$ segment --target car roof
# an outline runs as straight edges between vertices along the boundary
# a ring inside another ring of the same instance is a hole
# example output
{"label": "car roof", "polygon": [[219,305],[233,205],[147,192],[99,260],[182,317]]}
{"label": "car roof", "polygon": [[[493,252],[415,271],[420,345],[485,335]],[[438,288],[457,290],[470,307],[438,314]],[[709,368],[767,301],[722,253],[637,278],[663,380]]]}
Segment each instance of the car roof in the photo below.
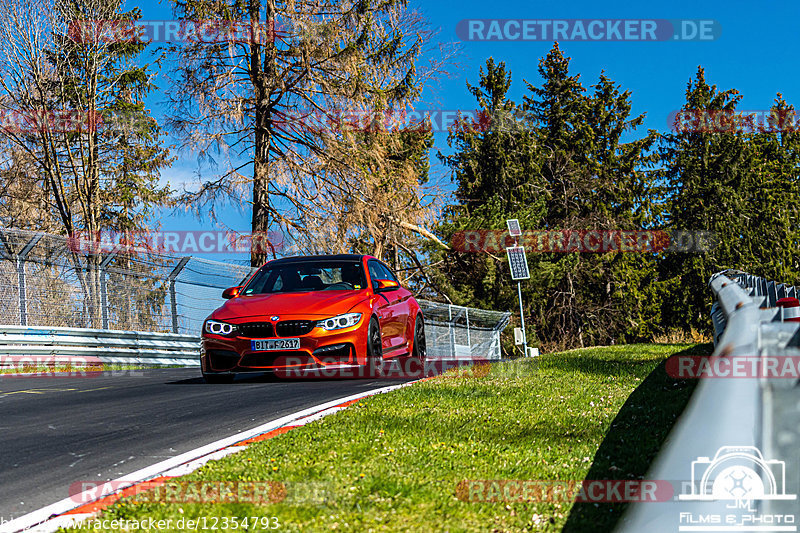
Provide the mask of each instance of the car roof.
{"label": "car roof", "polygon": [[369,256],[358,254],[336,254],[334,255],[312,255],[287,257],[273,260],[268,262],[270,266],[274,265],[287,264],[306,262],[346,261],[361,261],[364,257],[372,258]]}

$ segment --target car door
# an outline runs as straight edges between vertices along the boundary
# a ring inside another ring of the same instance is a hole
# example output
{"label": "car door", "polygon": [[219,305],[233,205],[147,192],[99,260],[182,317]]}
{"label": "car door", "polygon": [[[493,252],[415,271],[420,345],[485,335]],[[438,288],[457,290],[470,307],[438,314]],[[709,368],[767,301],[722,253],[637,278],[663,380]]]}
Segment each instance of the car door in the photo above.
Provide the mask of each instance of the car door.
{"label": "car door", "polygon": [[396,290],[391,292],[394,298],[392,302],[394,316],[397,321],[397,329],[398,341],[396,346],[406,348],[410,345],[413,333],[410,323],[414,319],[410,314],[410,307],[412,296],[411,291],[401,285],[398,278],[387,265],[381,263],[381,265],[390,279],[397,282],[400,287]]}
{"label": "car door", "polygon": [[[378,315],[382,333],[383,349],[386,354],[390,355],[397,350],[407,347],[408,342],[406,332],[408,317],[408,300],[411,295],[407,289],[400,287],[394,290],[376,293],[377,298],[375,308]],[[369,264],[370,275],[375,291],[378,280],[388,280],[397,281],[396,277],[387,266],[376,260],[371,260]]]}

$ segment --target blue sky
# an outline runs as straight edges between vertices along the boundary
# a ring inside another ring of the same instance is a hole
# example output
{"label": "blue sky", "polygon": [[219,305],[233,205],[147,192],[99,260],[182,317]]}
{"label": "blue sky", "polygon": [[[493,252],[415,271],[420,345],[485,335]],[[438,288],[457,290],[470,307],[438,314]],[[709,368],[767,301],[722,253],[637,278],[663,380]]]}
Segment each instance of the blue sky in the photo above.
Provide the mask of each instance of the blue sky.
{"label": "blue sky", "polygon": [[[455,28],[459,21],[467,19],[713,19],[719,23],[722,33],[714,41],[607,42],[559,42],[563,51],[572,58],[571,71],[579,74],[586,88],[595,83],[601,71],[632,93],[633,113],[647,113],[643,129],[667,130],[667,115],[682,105],[687,82],[700,64],[705,67],[707,80],[722,89],[737,88],[744,97],[739,109],[753,110],[768,109],[778,91],[789,102],[800,108],[800,62],[797,55],[800,50],[800,3],[785,0],[743,1],[673,1],[650,4],[607,0],[602,2],[582,0],[554,2],[512,1],[479,2],[474,0],[461,0],[457,2],[429,2],[410,0],[412,6],[422,12],[438,32],[438,41],[460,43],[460,53],[451,75],[425,90],[420,108],[475,109],[475,102],[466,89],[465,82],[477,83],[479,69],[489,57],[505,62],[512,75],[511,97],[520,102],[525,91],[524,80],[538,85],[537,61],[552,47],[552,41],[460,42]],[[161,214],[160,219],[164,229],[219,229],[188,215],[169,211]],[[196,156],[179,152],[173,170],[164,172],[164,178],[176,182],[189,178],[197,166]],[[250,210],[232,207],[224,210],[225,223],[236,230],[249,231]],[[170,1],[163,1],[142,6],[144,20],[162,20],[172,18]],[[163,113],[161,93],[153,93],[148,100],[157,118]],[[437,134],[433,151],[447,152],[446,134]]]}

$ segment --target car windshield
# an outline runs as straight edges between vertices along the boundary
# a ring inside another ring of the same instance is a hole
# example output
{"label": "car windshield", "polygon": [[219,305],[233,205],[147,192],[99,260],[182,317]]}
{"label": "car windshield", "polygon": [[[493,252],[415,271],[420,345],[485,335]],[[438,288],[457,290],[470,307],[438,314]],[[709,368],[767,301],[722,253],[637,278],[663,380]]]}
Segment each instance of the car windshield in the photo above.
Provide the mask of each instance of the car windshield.
{"label": "car windshield", "polygon": [[366,283],[363,268],[359,261],[350,261],[322,262],[313,262],[284,263],[273,266],[262,267],[244,288],[242,294],[246,295],[297,292],[331,290],[360,290],[366,287]]}

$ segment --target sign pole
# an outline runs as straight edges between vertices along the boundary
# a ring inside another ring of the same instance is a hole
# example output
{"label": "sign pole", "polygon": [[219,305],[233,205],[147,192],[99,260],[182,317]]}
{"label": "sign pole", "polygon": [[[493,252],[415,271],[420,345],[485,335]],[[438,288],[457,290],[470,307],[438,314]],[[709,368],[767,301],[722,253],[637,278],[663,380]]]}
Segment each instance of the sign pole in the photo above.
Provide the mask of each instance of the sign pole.
{"label": "sign pole", "polygon": [[518,293],[520,309],[521,325],[523,336],[524,353],[524,357],[528,357],[527,336],[525,326],[524,314],[523,307],[521,289],[521,282],[519,281],[517,282],[518,288]]}
{"label": "sign pole", "polygon": [[530,279],[530,275],[524,248],[518,245],[518,238],[522,233],[518,219],[507,220],[507,224],[510,236],[514,237],[514,246],[506,248],[512,280],[516,280],[517,284],[520,312],[522,336],[522,342],[524,349],[523,357],[528,357],[527,335],[525,330],[524,311],[521,289],[521,279]]}

